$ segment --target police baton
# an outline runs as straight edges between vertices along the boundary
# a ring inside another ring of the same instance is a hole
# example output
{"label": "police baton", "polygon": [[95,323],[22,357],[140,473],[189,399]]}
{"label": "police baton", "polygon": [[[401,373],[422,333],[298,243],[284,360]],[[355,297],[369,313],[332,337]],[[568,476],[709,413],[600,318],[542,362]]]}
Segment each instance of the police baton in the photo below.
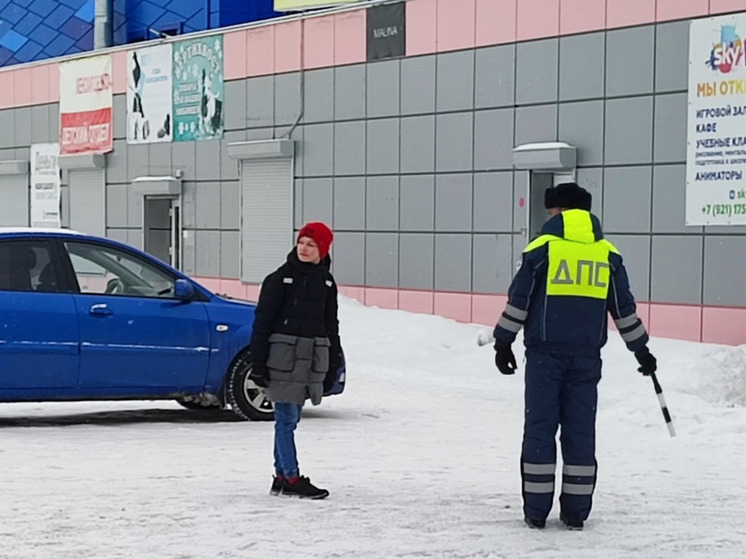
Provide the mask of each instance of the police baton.
{"label": "police baton", "polygon": [[671,417],[666,404],[663,394],[662,389],[658,381],[655,373],[654,372],[649,375],[653,381],[654,387],[670,436],[673,437],[675,436],[675,431],[673,426]]}

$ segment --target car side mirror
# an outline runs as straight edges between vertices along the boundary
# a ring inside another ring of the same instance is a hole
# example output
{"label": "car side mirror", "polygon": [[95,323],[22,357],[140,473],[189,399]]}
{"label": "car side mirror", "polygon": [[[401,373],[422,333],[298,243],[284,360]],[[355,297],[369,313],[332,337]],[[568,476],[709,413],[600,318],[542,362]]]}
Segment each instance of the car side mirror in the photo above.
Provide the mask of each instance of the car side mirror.
{"label": "car side mirror", "polygon": [[188,280],[182,279],[177,279],[174,286],[174,294],[175,298],[184,301],[188,301],[194,298],[195,291],[193,286]]}

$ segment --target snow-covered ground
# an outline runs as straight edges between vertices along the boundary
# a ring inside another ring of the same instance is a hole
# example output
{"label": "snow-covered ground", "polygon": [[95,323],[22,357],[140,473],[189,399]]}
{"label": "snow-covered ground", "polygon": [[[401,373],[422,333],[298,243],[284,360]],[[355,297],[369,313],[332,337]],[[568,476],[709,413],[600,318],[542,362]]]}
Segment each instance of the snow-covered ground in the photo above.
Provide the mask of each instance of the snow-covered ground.
{"label": "snow-covered ground", "polygon": [[214,413],[190,412],[171,402],[97,402],[0,405],[0,557],[4,559],[381,558],[575,558],[579,559],[694,558],[744,559],[746,552],[746,348],[699,344],[656,338],[649,345],[659,362],[659,377],[678,435],[670,438],[650,380],[636,373],[636,362],[613,331],[605,350],[597,427],[599,475],[593,510],[583,533],[562,530],[554,510],[545,531],[528,530],[522,522],[519,469],[522,422],[522,373],[506,378],[494,368],[492,347],[474,343],[480,327],[429,316],[367,308],[344,298],[341,307],[342,334],[350,376],[346,392],[305,410],[297,436],[302,472],[332,493],[326,501],[300,501],[270,496],[272,423],[238,422],[230,411]]}

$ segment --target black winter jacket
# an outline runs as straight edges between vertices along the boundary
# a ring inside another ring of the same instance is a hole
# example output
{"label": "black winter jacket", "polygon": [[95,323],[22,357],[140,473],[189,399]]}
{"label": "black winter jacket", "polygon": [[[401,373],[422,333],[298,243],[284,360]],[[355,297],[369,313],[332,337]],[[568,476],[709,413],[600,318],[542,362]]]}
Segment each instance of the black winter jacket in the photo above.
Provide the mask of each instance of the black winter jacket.
{"label": "black winter jacket", "polygon": [[328,337],[330,342],[330,369],[336,371],[339,365],[340,341],[339,335],[337,286],[329,270],[331,261],[328,256],[318,264],[304,263],[299,260],[295,248],[287,255],[287,261],[274,272],[267,276],[262,285],[256,310],[251,341],[252,360],[257,363],[266,364],[269,351],[269,336],[276,333],[307,338]]}

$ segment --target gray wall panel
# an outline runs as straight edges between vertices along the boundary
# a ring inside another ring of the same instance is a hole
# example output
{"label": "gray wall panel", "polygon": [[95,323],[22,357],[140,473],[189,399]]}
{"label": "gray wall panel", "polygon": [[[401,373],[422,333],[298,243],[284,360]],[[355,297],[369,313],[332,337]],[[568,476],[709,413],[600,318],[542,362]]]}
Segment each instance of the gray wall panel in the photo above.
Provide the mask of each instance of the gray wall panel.
{"label": "gray wall panel", "polygon": [[[143,244],[143,235],[141,230],[143,226],[143,196],[139,194],[134,193],[131,187],[126,187],[127,197],[127,207],[126,211],[127,219],[127,227],[131,229],[135,228],[138,230],[140,246]],[[182,212],[182,221],[183,219],[183,210]]]}
{"label": "gray wall panel", "polygon": [[185,273],[191,275],[196,275],[195,267],[196,265],[196,257],[195,252],[196,248],[195,233],[194,231],[185,229],[182,239],[182,263],[181,270]]}
{"label": "gray wall panel", "polygon": [[398,233],[367,233],[366,238],[366,253],[365,280],[366,286],[393,288],[398,287]]}
{"label": "gray wall panel", "polygon": [[149,168],[149,148],[148,144],[132,144],[127,146],[127,165],[128,169],[127,174],[129,182],[138,177],[150,175]]}
{"label": "gray wall panel", "polygon": [[148,144],[148,160],[149,160],[148,175],[169,176],[173,174],[172,157],[172,150],[169,143],[158,143]]}
{"label": "gray wall panel", "polygon": [[274,126],[274,92],[275,82],[273,76],[262,76],[246,79],[245,107],[244,109],[245,115],[245,127],[252,128],[264,128]]}
{"label": "gray wall panel", "polygon": [[687,112],[688,104],[686,92],[668,95],[657,95],[655,99],[654,146],[654,159],[656,163],[686,162],[687,132]]}
{"label": "gray wall panel", "polygon": [[474,51],[469,50],[437,54],[436,93],[436,108],[437,112],[473,109],[474,100]]}
{"label": "gray wall panel", "polygon": [[435,226],[437,232],[464,232],[472,230],[472,174],[444,174],[436,176],[435,189]]}
{"label": "gray wall panel", "polygon": [[559,100],[573,100],[603,97],[605,82],[605,32],[562,37],[559,44]]}
{"label": "gray wall panel", "polygon": [[651,237],[644,235],[612,235],[608,236],[609,241],[613,243],[621,253],[629,281],[631,291],[637,302],[650,300],[650,267]]}
{"label": "gray wall panel", "polygon": [[473,113],[469,112],[440,115],[436,115],[436,170],[443,172],[466,171],[473,169]]}
{"label": "gray wall panel", "polygon": [[434,236],[430,234],[406,233],[400,235],[399,246],[399,289],[414,289],[429,290],[433,288],[434,244]]}
{"label": "gray wall panel", "polygon": [[225,103],[224,107],[225,111],[225,130],[235,130],[239,129],[243,130],[249,123],[246,118],[247,104],[246,79],[240,79],[238,80],[226,81],[224,85]]}
{"label": "gray wall panel", "polygon": [[323,68],[325,69],[312,70],[305,72],[305,93],[304,122],[309,123],[332,121],[334,114],[334,68]]}
{"label": "gray wall panel", "polygon": [[216,277],[220,277],[220,231],[195,231],[195,274],[199,276]]}
{"label": "gray wall panel", "polygon": [[516,56],[516,104],[521,105],[525,104],[544,103],[556,101],[558,97],[558,59],[559,39],[554,38],[517,44]]}
{"label": "gray wall panel", "polygon": [[[127,119],[126,94],[113,95],[112,109],[113,113],[113,126],[112,131],[114,139],[127,139]],[[57,113],[60,111],[57,108]]]}
{"label": "gray wall panel", "polygon": [[334,213],[333,230],[340,230],[363,231],[365,228],[366,197],[365,177],[356,177],[352,178],[334,178],[334,195],[333,199],[334,207]]}
{"label": "gray wall panel", "polygon": [[366,229],[370,231],[397,231],[399,223],[399,176],[382,176],[380,177],[371,177],[367,178],[366,199]]}
{"label": "gray wall panel", "polygon": [[196,229],[196,183],[188,181],[182,183],[182,205],[181,209],[182,223],[182,227],[186,229]]}
{"label": "gray wall panel", "polygon": [[473,227],[475,232],[495,232],[500,231],[509,232],[511,225],[513,185],[513,175],[510,171],[495,173],[482,173],[474,175],[474,196],[473,207],[474,222]]}
{"label": "gray wall panel", "polygon": [[236,279],[240,277],[240,233],[237,231],[220,231],[220,278],[227,278]]}
{"label": "gray wall panel", "polygon": [[372,117],[398,116],[400,103],[400,61],[396,59],[372,63],[367,66],[367,116]]}
{"label": "gray wall panel", "polygon": [[238,170],[239,161],[231,157],[228,152],[228,144],[246,140],[246,133],[243,131],[226,131],[220,145],[220,171],[222,180],[235,180],[239,179]]}
{"label": "gray wall panel", "polygon": [[240,225],[239,213],[240,203],[240,185],[238,181],[233,181],[225,182],[221,182],[220,195],[220,229],[234,229],[238,230]]}
{"label": "gray wall panel", "polygon": [[[605,233],[648,233],[651,228],[651,204],[652,170],[648,165],[643,167],[616,167],[606,168],[604,179],[603,228]],[[634,208],[634,211],[624,211],[628,208]]]}
{"label": "gray wall panel", "polygon": [[125,228],[128,226],[127,219],[127,193],[128,185],[122,184],[120,185],[108,185],[106,188],[106,223],[107,227],[118,228]]}
{"label": "gray wall panel", "polygon": [[626,95],[636,95],[653,93],[653,65],[654,57],[650,55],[654,50],[654,26],[647,26],[607,31],[606,68],[606,95],[610,97]]}
{"label": "gray wall panel", "polygon": [[366,125],[365,121],[349,121],[334,124],[334,175],[364,175],[366,167]]}
{"label": "gray wall panel", "polygon": [[654,166],[653,175],[653,220],[652,225],[654,233],[675,233],[702,234],[702,227],[685,227],[686,203],[685,195],[686,189],[686,170],[685,165]]}
{"label": "gray wall panel", "polygon": [[367,174],[391,174],[399,172],[400,131],[398,118],[367,120],[367,148],[366,152],[367,166]]}
{"label": "gray wall panel", "polygon": [[[604,198],[603,167],[589,167],[587,168],[578,168],[576,174],[576,182],[584,187],[592,196],[592,204],[591,211],[601,218],[603,216]],[[618,207],[615,211],[619,211]]]}
{"label": "gray wall panel", "polygon": [[515,118],[515,146],[519,146],[523,144],[537,142],[549,142],[557,140],[557,106],[553,104],[517,108]]}
{"label": "gray wall panel", "polygon": [[477,49],[475,57],[475,108],[481,108],[500,107],[513,105],[515,97],[515,45],[502,45],[500,46]]}
{"label": "gray wall panel", "polygon": [[304,176],[308,176],[331,175],[333,171],[333,159],[334,149],[333,134],[334,130],[332,124],[321,124],[305,126],[303,132],[302,165],[302,171]]}
{"label": "gray wall panel", "polygon": [[196,179],[196,142],[175,142],[171,144],[172,154],[172,165],[175,172],[180,171],[182,174],[182,180],[187,181]]}
{"label": "gray wall panel", "polygon": [[288,74],[280,74],[275,77],[275,125],[289,125],[294,123],[300,113],[300,94],[301,86],[299,73],[292,73]]}
{"label": "gray wall panel", "polygon": [[303,196],[304,192],[303,183],[303,179],[298,179],[294,179],[293,198],[293,217],[294,227],[297,232],[304,224],[303,215]]}
{"label": "gray wall panel", "polygon": [[220,182],[201,182],[196,185],[195,193],[196,215],[196,228],[201,229],[220,229]]}
{"label": "gray wall panel", "polygon": [[433,172],[435,168],[435,116],[418,116],[418,117],[401,118],[401,172],[405,173],[418,172]]}
{"label": "gray wall panel", "polygon": [[316,221],[322,221],[326,223],[332,223],[332,212],[333,204],[332,200],[333,182],[331,178],[322,178],[318,179],[303,179],[303,222]]}
{"label": "gray wall panel", "polygon": [[[695,304],[701,303],[702,284],[703,238],[698,236],[661,236],[652,238],[652,249],[651,260],[652,264],[651,297],[655,302],[672,303]],[[685,273],[671,273],[676,270],[682,270],[682,254],[686,257]]]}
{"label": "gray wall panel", "polygon": [[0,135],[0,148],[8,148],[15,147],[15,141],[13,133],[7,133],[7,131],[15,131],[15,109],[4,109],[0,111],[0,130],[6,131],[6,133]]}
{"label": "gray wall panel", "polygon": [[689,63],[688,59],[689,47],[689,20],[676,22],[659,24],[656,31],[655,76],[655,89],[659,92],[686,90],[688,85],[688,79]]}
{"label": "gray wall panel", "polygon": [[416,175],[414,176],[402,176],[400,180],[400,227],[402,231],[434,231],[435,180],[433,175]]}
{"label": "gray wall panel", "polygon": [[704,283],[703,303],[709,305],[746,306],[746,236],[714,236],[705,238],[704,268],[705,272]]}
{"label": "gray wall panel", "polygon": [[436,64],[434,55],[401,59],[401,115],[429,113],[435,111],[435,76]]}
{"label": "gray wall panel", "polygon": [[435,290],[462,292],[469,292],[471,288],[472,250],[472,237],[468,234],[435,234],[435,279],[434,286]]}
{"label": "gray wall panel", "polygon": [[340,285],[346,285],[361,286],[365,284],[365,234],[353,232],[336,232],[334,242],[332,246],[332,258],[334,262],[334,272],[335,281]]}
{"label": "gray wall panel", "polygon": [[60,128],[59,127],[60,123],[59,108],[59,103],[54,103],[49,106],[50,141],[58,141],[59,139]]}
{"label": "gray wall panel", "polygon": [[652,162],[652,131],[653,97],[644,97],[607,100],[606,105],[606,123],[604,147],[605,151],[605,161],[606,165],[625,164],[646,164]]}
{"label": "gray wall panel", "polygon": [[220,151],[220,146],[221,140],[216,139],[212,140],[195,141],[196,155],[196,180],[220,180],[220,164],[221,160]]}
{"label": "gray wall panel", "polygon": [[31,114],[31,143],[40,143],[57,142],[59,138],[53,138],[50,132],[49,119],[49,105],[38,105],[30,108]]}
{"label": "gray wall panel", "polygon": [[474,170],[512,169],[513,161],[514,113],[512,109],[497,109],[497,110],[475,111],[474,116]]}
{"label": "gray wall panel", "polygon": [[577,147],[577,166],[602,165],[604,155],[604,104],[602,100],[594,101],[560,104],[559,109],[559,140]]}
{"label": "gray wall panel", "polygon": [[365,65],[354,65],[352,66],[344,66],[335,68],[334,87],[334,116],[336,120],[359,119],[365,118],[366,106],[366,69]]}
{"label": "gray wall panel", "polygon": [[502,235],[492,234],[490,235],[475,235],[473,239],[473,256],[474,266],[472,291],[479,293],[506,293],[513,277],[512,254],[512,242],[511,235]]}
{"label": "gray wall panel", "polygon": [[107,164],[106,173],[106,179],[107,183],[128,183],[127,148],[126,140],[113,140],[113,151],[105,155]]}

